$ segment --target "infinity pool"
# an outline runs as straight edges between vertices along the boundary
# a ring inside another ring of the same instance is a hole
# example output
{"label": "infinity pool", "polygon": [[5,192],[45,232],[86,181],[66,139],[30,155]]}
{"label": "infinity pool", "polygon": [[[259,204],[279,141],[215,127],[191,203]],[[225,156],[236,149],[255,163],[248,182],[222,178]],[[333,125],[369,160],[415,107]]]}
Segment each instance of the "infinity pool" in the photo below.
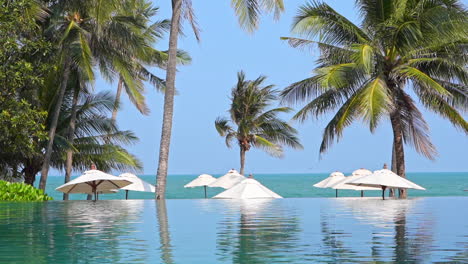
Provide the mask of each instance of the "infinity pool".
{"label": "infinity pool", "polygon": [[0,203],[0,263],[211,263],[379,263],[468,263],[468,197],[433,197],[406,200],[381,200],[374,198],[308,198],[269,200],[168,200],[162,203],[151,200],[135,200],[79,201],[36,203]]}

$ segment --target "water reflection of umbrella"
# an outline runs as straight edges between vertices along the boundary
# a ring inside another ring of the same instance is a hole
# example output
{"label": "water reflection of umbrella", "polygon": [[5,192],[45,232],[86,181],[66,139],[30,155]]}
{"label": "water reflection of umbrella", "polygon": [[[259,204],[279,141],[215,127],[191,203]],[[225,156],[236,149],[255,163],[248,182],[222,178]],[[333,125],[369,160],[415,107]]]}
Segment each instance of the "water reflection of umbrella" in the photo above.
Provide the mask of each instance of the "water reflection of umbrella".
{"label": "water reflection of umbrella", "polygon": [[382,190],[382,198],[385,199],[385,196],[384,196],[386,188],[414,189],[420,190],[424,190],[426,189],[396,174],[390,170],[385,169],[375,171],[370,175],[359,178],[353,181],[348,183],[352,185],[374,187],[380,187]]}
{"label": "water reflection of umbrella", "polygon": [[[338,182],[344,179],[345,179],[345,177],[343,173],[336,171],[334,172],[332,172],[329,177],[313,185],[314,187],[321,188],[329,188],[331,187]],[[335,190],[336,196],[337,198],[338,196],[338,191],[337,189]]]}
{"label": "water reflection of umbrella", "polygon": [[208,185],[208,187],[220,187],[226,189],[228,189],[245,179],[247,178],[240,174],[235,170],[230,170],[229,172],[215,181]]}
{"label": "water reflection of umbrella", "polygon": [[226,217],[218,223],[217,234],[217,249],[223,263],[247,263],[251,264],[276,263],[296,263],[303,259],[298,254],[297,245],[301,235],[297,213],[284,203],[277,200],[265,199],[254,199],[252,200],[222,200],[223,211],[226,212]]}
{"label": "water reflection of umbrella", "polygon": [[275,193],[254,179],[249,178],[242,181],[231,188],[217,195],[212,198],[229,199],[247,199],[268,198],[282,198],[281,196]]}
{"label": "water reflection of umbrella", "polygon": [[362,169],[355,170],[352,174],[353,175],[348,176],[334,184],[331,188],[336,189],[341,189],[354,190],[361,191],[361,197],[365,196],[364,195],[363,191],[368,190],[379,190],[382,188],[352,185],[348,184],[348,183],[358,179],[358,178],[372,174],[373,173],[369,170],[365,169],[360,168]]}
{"label": "water reflection of umbrella", "polygon": [[357,219],[362,222],[385,228],[394,224],[394,221],[401,218],[414,207],[417,202],[418,204],[419,199],[395,200],[390,200],[384,202],[376,197],[362,199],[360,198],[355,198],[339,199],[338,202],[346,211],[350,211],[354,216]]}
{"label": "water reflection of umbrella", "polygon": [[88,170],[82,175],[56,188],[56,190],[66,193],[86,193],[88,194],[93,193],[95,196],[95,201],[97,198],[97,193],[109,191],[115,189],[119,189],[128,185],[132,183],[127,180],[108,174],[98,170]]}
{"label": "water reflection of umbrella", "polygon": [[207,194],[206,189],[207,186],[217,180],[213,176],[206,174],[202,174],[184,186],[184,188],[188,188],[199,187],[203,186],[204,188],[205,194],[205,198],[207,198]]}
{"label": "water reflection of umbrella", "polygon": [[118,176],[120,177],[127,180],[131,182],[131,184],[122,188],[121,189],[125,190],[126,194],[125,198],[128,199],[128,193],[129,191],[150,192],[155,192],[155,186],[145,181],[144,181],[137,176],[133,174],[129,173],[124,173]]}

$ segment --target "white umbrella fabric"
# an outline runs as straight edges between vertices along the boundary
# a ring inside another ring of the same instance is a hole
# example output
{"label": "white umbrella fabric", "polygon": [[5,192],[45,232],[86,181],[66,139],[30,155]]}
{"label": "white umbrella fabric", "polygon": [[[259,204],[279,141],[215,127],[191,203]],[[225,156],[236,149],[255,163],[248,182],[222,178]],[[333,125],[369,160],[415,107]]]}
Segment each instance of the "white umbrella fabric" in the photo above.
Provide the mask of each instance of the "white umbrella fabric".
{"label": "white umbrella fabric", "polygon": [[126,186],[131,184],[131,182],[125,179],[120,178],[103,172],[98,170],[89,170],[84,172],[84,174],[56,188],[56,190],[66,193],[85,193],[89,194],[93,193],[95,196],[95,200],[97,200],[97,192],[107,192],[115,189],[119,189]]}
{"label": "white umbrella fabric", "polygon": [[184,185],[184,188],[188,188],[199,187],[203,186],[204,188],[205,198],[207,198],[207,194],[206,189],[207,186],[217,180],[213,176],[206,174],[201,174],[195,179],[188,183],[189,184]]}
{"label": "white umbrella fabric", "polygon": [[126,194],[126,201],[128,198],[128,193],[129,191],[150,192],[155,192],[155,186],[145,181],[144,181],[137,176],[131,173],[124,173],[119,175],[119,177],[127,180],[131,182],[131,184],[120,189],[125,190]]}
{"label": "white umbrella fabric", "polygon": [[382,190],[382,198],[385,199],[384,193],[387,187],[388,188],[413,189],[422,190],[426,189],[396,174],[390,170],[385,169],[375,171],[370,175],[361,177],[355,180],[348,183],[352,185],[372,187],[380,187]]}
{"label": "white umbrella fabric", "polygon": [[368,190],[381,190],[381,188],[373,187],[359,186],[347,184],[350,182],[356,180],[361,177],[372,174],[373,173],[369,170],[365,169],[360,168],[362,169],[355,170],[352,174],[353,175],[348,176],[331,186],[331,188],[336,189],[341,189],[354,190],[361,191],[361,197],[365,196],[364,195],[363,191]]}
{"label": "white umbrella fabric", "polygon": [[208,185],[208,187],[220,187],[226,189],[228,189],[232,187],[243,180],[247,179],[246,178],[235,170],[230,170],[229,172],[215,181]]}
{"label": "white umbrella fabric", "polygon": [[282,197],[269,189],[256,180],[251,178],[249,178],[242,181],[231,188],[213,197],[213,198],[224,199],[248,199],[269,198],[282,198]]}
{"label": "white umbrella fabric", "polygon": [[[325,179],[313,185],[314,187],[321,188],[329,188],[336,184],[338,182],[344,179],[345,179],[345,177],[343,173],[336,171],[334,172],[333,172]],[[338,197],[338,191],[336,188],[335,193],[336,197]]]}

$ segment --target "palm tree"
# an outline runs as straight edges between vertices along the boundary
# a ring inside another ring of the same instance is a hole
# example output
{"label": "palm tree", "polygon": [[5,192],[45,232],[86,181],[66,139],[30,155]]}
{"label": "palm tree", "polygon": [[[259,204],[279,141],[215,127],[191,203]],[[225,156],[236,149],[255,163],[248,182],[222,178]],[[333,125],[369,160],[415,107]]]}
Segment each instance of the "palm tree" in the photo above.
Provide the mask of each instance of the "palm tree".
{"label": "palm tree", "polygon": [[[156,187],[156,199],[164,199],[165,195],[169,156],[170,140],[172,132],[172,123],[174,103],[176,70],[176,58],[177,44],[180,28],[181,15],[189,21],[197,39],[199,39],[198,25],[193,10],[191,0],[171,0],[172,6],[172,14],[169,40],[168,61],[166,71],[166,87],[164,99],[163,121],[161,135],[157,174]],[[275,18],[278,18],[280,14],[284,9],[283,0],[231,0],[231,5],[234,9],[237,16],[238,16],[241,27],[251,32],[258,28],[259,20],[259,14],[263,12],[274,12]]]}
{"label": "palm tree", "polygon": [[[141,162],[121,146],[134,143],[137,139],[132,132],[119,130],[107,115],[112,111],[115,98],[109,92],[94,94],[83,92],[79,93],[78,100],[72,95],[76,91],[71,89],[66,92],[61,108],[60,115],[58,119],[56,133],[53,144],[50,165],[55,168],[62,170],[68,168],[68,163],[72,162],[72,168],[75,170],[85,170],[90,168],[92,163],[96,164],[98,168],[104,171],[108,171],[113,169],[124,170],[136,170],[141,169]],[[34,154],[24,158],[23,164],[25,177],[25,182],[32,185],[34,181],[36,173],[40,171],[44,157],[40,151]],[[54,91],[49,89],[40,92],[39,100],[43,108],[47,108],[51,104],[55,104],[54,95]],[[74,134],[71,142],[70,137],[70,119],[75,118],[75,126],[73,130]],[[69,160],[68,155],[70,149],[73,153],[73,159]]]}
{"label": "palm tree", "polygon": [[[83,76],[78,72],[74,72],[75,79],[70,83],[74,84],[72,88],[72,97],[70,119],[68,126],[67,135],[67,139],[70,144],[73,145],[76,125],[76,119],[79,97],[81,92],[87,92],[87,86],[88,80],[82,78]],[[66,152],[66,161],[65,176],[64,183],[67,183],[71,178],[73,159],[73,152],[72,148],[68,148]],[[68,200],[69,194],[64,192],[63,196],[63,200]]]}
{"label": "palm tree", "polygon": [[92,68],[92,56],[88,41],[88,32],[81,26],[84,20],[78,11],[69,11],[64,13],[55,13],[51,20],[51,26],[48,31],[52,31],[53,37],[59,40],[58,44],[59,48],[59,56],[58,63],[63,66],[59,70],[61,78],[57,92],[56,102],[53,109],[49,110],[50,125],[49,127],[48,140],[41,171],[41,178],[39,188],[45,190],[49,170],[53,144],[56,133],[57,125],[61,107],[72,69],[79,70],[87,75],[87,79],[91,80],[95,77]]}
{"label": "palm tree", "polygon": [[[262,149],[274,156],[281,157],[283,153],[281,145],[285,145],[294,148],[303,148],[296,136],[297,131],[286,122],[280,119],[277,115],[281,113],[288,113],[293,109],[286,107],[268,109],[272,103],[278,99],[278,91],[274,90],[274,85],[264,85],[265,76],[261,76],[254,80],[245,80],[245,75],[242,71],[238,73],[238,81],[236,85],[232,90],[231,98],[232,102],[229,111],[231,120],[219,117],[215,122],[215,126],[218,132],[221,136],[226,137],[226,146],[231,147],[231,141],[237,141],[240,149],[240,174],[244,175],[245,163],[245,154],[252,146],[258,148]],[[233,123],[237,128],[232,127]]]}
{"label": "palm tree", "polygon": [[[290,103],[308,102],[294,117],[302,122],[312,116],[316,117],[328,112],[337,110],[335,115],[325,128],[320,153],[325,152],[333,142],[341,137],[344,129],[356,120],[363,119],[373,132],[383,118],[389,118],[392,126],[396,168],[397,174],[405,178],[404,143],[412,145],[418,152],[431,159],[435,157],[436,151],[428,136],[428,126],[414,101],[406,89],[411,88],[422,104],[428,109],[447,119],[456,127],[468,133],[468,124],[459,112],[468,110],[468,73],[467,69],[468,17],[467,11],[459,1],[449,0],[420,1],[416,0],[401,1],[383,0],[376,1],[359,0],[355,1],[363,19],[360,27],[354,24],[325,3],[313,2],[301,6],[293,24],[292,31],[305,38],[286,38],[293,47],[303,48],[317,45],[320,51],[317,68],[313,77],[291,84],[282,93],[283,101]],[[400,197],[405,199],[406,193],[400,189]]]}
{"label": "palm tree", "polygon": [[95,94],[81,94],[76,107],[75,120],[76,118],[73,143],[67,140],[70,120],[72,118],[73,108],[72,100],[66,100],[62,106],[62,113],[59,120],[55,145],[55,149],[51,163],[55,168],[60,169],[66,168],[66,150],[72,148],[74,152],[72,166],[75,170],[82,171],[90,168],[93,163],[101,170],[105,171],[109,171],[113,169],[124,170],[137,170],[142,168],[140,161],[121,146],[132,144],[138,140],[136,136],[130,131],[120,131],[108,116],[114,106],[115,97],[108,92],[103,92]]}

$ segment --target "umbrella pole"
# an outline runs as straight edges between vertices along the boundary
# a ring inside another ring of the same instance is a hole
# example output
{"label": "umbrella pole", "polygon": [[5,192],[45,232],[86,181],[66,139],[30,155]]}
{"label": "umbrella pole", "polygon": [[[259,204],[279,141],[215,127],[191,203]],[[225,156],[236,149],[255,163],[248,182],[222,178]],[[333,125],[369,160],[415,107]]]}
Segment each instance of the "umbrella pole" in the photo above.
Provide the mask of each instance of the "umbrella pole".
{"label": "umbrella pole", "polygon": [[386,186],[382,186],[382,197],[384,201],[385,199],[385,194]]}
{"label": "umbrella pole", "polygon": [[126,190],[124,191],[126,192],[125,199],[128,200],[128,192],[130,191]]}
{"label": "umbrella pole", "polygon": [[207,198],[207,191],[206,187],[208,186],[204,185],[204,190],[205,198]]}
{"label": "umbrella pole", "polygon": [[364,197],[364,192],[365,191],[361,190],[361,197]]}
{"label": "umbrella pole", "polygon": [[338,189],[336,189],[335,192],[336,192],[335,197],[338,197]]}

